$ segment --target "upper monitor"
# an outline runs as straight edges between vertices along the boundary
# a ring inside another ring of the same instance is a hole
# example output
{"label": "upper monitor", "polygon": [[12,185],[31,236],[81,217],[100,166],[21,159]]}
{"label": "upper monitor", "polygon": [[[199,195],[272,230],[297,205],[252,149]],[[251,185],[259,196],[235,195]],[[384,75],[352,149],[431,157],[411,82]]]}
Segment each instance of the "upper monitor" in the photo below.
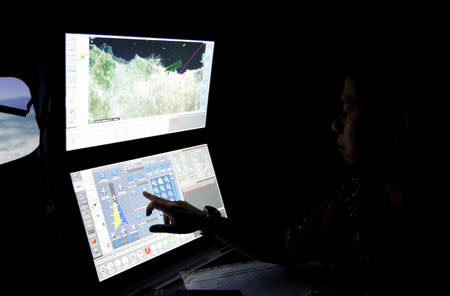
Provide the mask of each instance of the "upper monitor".
{"label": "upper monitor", "polygon": [[208,41],[97,35],[85,34],[66,34],[66,64],[66,151],[125,141],[205,127],[214,42]]}

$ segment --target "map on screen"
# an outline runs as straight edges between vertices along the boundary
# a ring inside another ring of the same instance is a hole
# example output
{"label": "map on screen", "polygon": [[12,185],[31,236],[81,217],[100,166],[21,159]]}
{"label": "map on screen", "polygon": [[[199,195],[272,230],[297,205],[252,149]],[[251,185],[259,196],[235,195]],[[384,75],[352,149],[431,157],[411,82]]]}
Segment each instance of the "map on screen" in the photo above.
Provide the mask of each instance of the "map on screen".
{"label": "map on screen", "polygon": [[66,34],[66,151],[125,141],[205,127],[210,83],[214,41],[209,41],[98,35],[88,34]]}
{"label": "map on screen", "polygon": [[203,80],[203,67],[205,56],[205,44],[201,43],[148,40],[101,38],[91,37],[89,51],[89,122],[91,123],[105,119],[114,118],[126,119],[192,111],[200,109],[202,84]]}

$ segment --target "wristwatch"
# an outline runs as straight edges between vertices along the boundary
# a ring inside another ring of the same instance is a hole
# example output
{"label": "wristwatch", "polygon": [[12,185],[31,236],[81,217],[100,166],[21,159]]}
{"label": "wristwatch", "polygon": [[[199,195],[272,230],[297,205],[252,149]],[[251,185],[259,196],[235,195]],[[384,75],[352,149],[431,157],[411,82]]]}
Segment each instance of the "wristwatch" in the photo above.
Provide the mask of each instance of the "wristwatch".
{"label": "wristwatch", "polygon": [[201,235],[208,235],[210,229],[216,224],[220,221],[221,215],[220,211],[215,208],[211,206],[205,206],[203,210],[203,211],[206,215],[206,223],[203,229],[201,229]]}

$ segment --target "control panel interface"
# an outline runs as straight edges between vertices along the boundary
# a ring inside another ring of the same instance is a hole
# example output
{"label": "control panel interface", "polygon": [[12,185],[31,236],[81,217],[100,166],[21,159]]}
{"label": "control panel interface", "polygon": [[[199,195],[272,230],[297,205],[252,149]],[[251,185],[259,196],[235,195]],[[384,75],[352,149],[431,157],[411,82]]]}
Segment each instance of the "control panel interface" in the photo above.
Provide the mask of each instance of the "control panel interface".
{"label": "control panel interface", "polygon": [[201,236],[199,232],[183,234],[153,233],[149,231],[150,226],[156,224],[164,224],[162,212],[155,209],[150,216],[146,216],[146,208],[150,201],[142,195],[144,191],[151,193],[161,198],[172,201],[183,200],[202,210],[206,204],[215,207],[226,217],[225,210],[214,171],[207,144],[104,166],[71,173],[71,177],[84,226],[87,235],[99,281],[106,279],[176,248]]}
{"label": "control panel interface", "polygon": [[205,127],[207,106],[210,83],[214,41],[206,41],[81,34],[65,34],[66,118],[66,151],[154,136]]}

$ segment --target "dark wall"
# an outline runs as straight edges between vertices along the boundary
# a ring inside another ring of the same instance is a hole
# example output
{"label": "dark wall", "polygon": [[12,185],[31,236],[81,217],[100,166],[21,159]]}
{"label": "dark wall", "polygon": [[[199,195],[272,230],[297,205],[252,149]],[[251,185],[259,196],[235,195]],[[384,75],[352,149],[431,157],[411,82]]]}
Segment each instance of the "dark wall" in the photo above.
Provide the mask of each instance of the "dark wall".
{"label": "dark wall", "polygon": [[216,166],[225,197],[232,199],[231,210],[243,217],[256,214],[262,215],[264,220],[273,221],[294,214],[300,214],[310,201],[319,195],[319,191],[328,190],[327,186],[332,186],[336,168],[339,164],[335,150],[335,138],[330,129],[332,121],[335,117],[340,88],[339,65],[342,57],[334,50],[340,47],[336,40],[314,36],[305,36],[298,38],[301,33],[285,31],[274,31],[237,30],[218,36],[215,49],[213,72],[213,90],[208,118],[208,132],[209,140],[214,149]]}

